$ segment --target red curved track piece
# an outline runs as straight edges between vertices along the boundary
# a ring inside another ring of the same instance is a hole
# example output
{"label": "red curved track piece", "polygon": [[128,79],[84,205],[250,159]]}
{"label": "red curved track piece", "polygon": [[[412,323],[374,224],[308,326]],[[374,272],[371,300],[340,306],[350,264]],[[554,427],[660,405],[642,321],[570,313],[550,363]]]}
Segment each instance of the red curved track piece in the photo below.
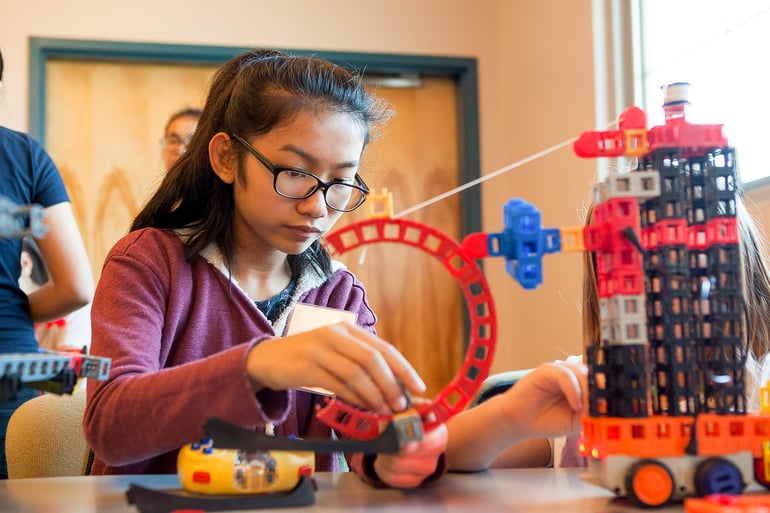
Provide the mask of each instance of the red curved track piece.
{"label": "red curved track piece", "polygon": [[[427,225],[409,220],[386,218],[373,218],[345,226],[327,235],[324,242],[332,255],[339,255],[363,245],[381,242],[398,242],[412,246],[437,258],[458,281],[461,286],[469,311],[470,323],[470,340],[465,359],[459,373],[430,403],[417,408],[424,420],[424,429],[430,430],[465,408],[477,391],[488,374],[495,348],[497,331],[496,312],[488,285],[483,274],[472,258],[459,244],[441,232]],[[372,412],[361,410],[338,400],[334,399],[316,414],[322,422],[346,435],[361,439],[370,439],[379,435],[379,423],[391,419]]]}

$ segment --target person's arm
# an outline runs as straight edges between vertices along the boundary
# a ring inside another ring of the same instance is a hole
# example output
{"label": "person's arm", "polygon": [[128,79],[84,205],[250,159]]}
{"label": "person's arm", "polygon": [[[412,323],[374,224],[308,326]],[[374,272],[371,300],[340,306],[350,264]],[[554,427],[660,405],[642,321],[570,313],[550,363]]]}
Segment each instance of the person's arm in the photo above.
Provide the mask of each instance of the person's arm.
{"label": "person's arm", "polygon": [[29,295],[29,308],[30,316],[34,322],[44,322],[58,319],[87,304],[91,301],[94,289],[93,276],[86,251],[69,202],[64,202],[46,208],[44,222],[47,227],[45,236],[36,240],[49,273],[49,281],[41,287]]}
{"label": "person's arm", "polygon": [[548,438],[538,437],[524,440],[504,449],[491,463],[487,468],[526,468],[547,467],[552,463],[554,455],[552,453],[552,443]]}
{"label": "person's arm", "polygon": [[291,407],[289,392],[264,390],[255,394],[246,375],[245,356],[251,346],[272,335],[248,297],[233,288],[225,276],[200,258],[190,265],[184,258],[183,247],[175,235],[158,230],[141,230],[125,236],[109,252],[92,304],[92,354],[112,358],[108,380],[88,382],[83,428],[89,445],[100,462],[113,467],[132,465],[136,472],[167,470],[147,461],[205,436],[204,425],[208,417],[218,417],[227,422],[251,429],[270,423],[278,424],[286,418]]}
{"label": "person's arm", "polygon": [[[578,365],[563,363],[548,363],[535,369],[507,391],[453,417],[447,423],[448,433],[447,460],[450,471],[479,471],[495,466],[527,466],[534,461],[545,463],[550,460],[550,448],[545,448],[546,438],[576,432],[580,429],[583,404],[586,393],[585,369]],[[522,452],[517,454],[517,448]]]}

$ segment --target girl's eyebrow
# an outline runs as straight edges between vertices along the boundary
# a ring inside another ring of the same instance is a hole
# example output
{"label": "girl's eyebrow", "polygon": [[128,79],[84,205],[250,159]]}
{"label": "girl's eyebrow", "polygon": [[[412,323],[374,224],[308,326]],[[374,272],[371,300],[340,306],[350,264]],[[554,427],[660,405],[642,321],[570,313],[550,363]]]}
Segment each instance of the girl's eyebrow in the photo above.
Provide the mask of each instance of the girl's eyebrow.
{"label": "girl's eyebrow", "polygon": [[[280,150],[294,153],[304,159],[312,166],[317,167],[319,162],[318,159],[298,147],[291,144],[288,144],[280,148]],[[359,160],[355,160],[353,161],[342,162],[334,165],[334,169],[342,169],[355,168],[359,166]]]}

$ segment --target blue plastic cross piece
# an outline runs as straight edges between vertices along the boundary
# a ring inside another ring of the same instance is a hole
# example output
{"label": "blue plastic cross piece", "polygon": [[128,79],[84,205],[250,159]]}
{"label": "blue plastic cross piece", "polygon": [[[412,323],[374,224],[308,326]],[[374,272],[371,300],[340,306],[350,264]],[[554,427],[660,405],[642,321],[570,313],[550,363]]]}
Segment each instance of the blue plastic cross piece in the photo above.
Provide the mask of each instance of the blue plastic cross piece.
{"label": "blue plastic cross piece", "polygon": [[560,231],[556,229],[544,229],[541,225],[541,213],[532,205],[519,198],[512,198],[504,207],[504,223],[505,227],[503,232],[489,234],[488,241],[489,256],[504,256],[506,260],[506,271],[526,289],[533,289],[543,282],[542,271],[542,258],[544,254],[561,251],[561,244]]}

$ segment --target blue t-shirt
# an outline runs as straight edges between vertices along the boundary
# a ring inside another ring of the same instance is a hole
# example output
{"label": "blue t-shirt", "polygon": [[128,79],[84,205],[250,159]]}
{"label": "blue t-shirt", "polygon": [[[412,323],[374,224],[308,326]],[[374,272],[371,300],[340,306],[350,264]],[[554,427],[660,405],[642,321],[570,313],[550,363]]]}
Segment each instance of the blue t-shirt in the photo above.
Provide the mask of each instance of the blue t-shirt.
{"label": "blue t-shirt", "polygon": [[[19,205],[38,204],[46,208],[69,200],[63,181],[54,163],[42,147],[28,135],[0,126],[0,194]],[[34,337],[33,323],[29,316],[27,295],[19,287],[21,241],[17,239],[0,239],[0,353],[37,351],[38,345]]]}

